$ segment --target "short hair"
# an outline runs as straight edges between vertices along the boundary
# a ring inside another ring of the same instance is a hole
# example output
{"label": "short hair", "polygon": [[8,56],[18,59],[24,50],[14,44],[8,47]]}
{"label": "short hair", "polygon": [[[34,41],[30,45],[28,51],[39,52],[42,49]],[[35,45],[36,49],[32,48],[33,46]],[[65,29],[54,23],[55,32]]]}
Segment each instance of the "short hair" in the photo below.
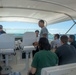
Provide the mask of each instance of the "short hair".
{"label": "short hair", "polygon": [[74,40],[75,40],[75,36],[73,35],[69,35],[70,38]]}
{"label": "short hair", "polygon": [[39,33],[39,30],[34,31],[37,32]]}
{"label": "short hair", "polygon": [[1,30],[3,27],[1,24],[0,26]]}
{"label": "short hair", "polygon": [[44,37],[40,38],[38,43],[39,45],[39,49],[42,50],[50,50],[50,45],[48,39]]}
{"label": "short hair", "polygon": [[43,20],[38,21],[44,24],[44,20]]}
{"label": "short hair", "polygon": [[66,35],[62,35],[60,39],[61,39],[61,41],[65,44],[67,44],[68,40],[68,37]]}
{"label": "short hair", "polygon": [[59,34],[55,34],[55,38],[56,36],[59,40],[60,36]]}

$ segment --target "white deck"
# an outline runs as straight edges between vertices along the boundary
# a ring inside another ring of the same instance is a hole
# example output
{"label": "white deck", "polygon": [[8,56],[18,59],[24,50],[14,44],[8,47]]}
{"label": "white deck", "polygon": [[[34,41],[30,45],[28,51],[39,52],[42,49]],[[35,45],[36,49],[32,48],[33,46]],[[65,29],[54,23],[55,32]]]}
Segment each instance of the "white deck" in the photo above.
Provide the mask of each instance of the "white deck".
{"label": "white deck", "polygon": [[[12,55],[11,58],[12,56],[12,60],[9,61],[9,64],[12,68],[12,72],[20,72],[21,74],[22,75],[27,75],[27,71],[26,73],[27,69],[25,69],[26,64],[26,60],[21,58],[21,53],[18,49],[16,52],[16,55]],[[30,70],[32,59],[31,57],[29,60],[29,70]],[[0,62],[1,66],[5,65],[3,63],[3,62]],[[10,56],[9,55],[9,57],[10,57]]]}

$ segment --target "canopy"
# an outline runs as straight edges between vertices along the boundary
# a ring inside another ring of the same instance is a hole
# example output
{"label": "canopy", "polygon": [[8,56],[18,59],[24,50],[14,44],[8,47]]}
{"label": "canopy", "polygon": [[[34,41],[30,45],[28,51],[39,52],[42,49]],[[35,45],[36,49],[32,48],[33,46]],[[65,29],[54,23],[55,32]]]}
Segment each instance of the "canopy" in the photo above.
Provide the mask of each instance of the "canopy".
{"label": "canopy", "polygon": [[65,21],[67,20],[76,19],[76,0],[0,0],[0,21],[15,21],[28,22],[35,23],[39,22],[37,21],[41,19],[46,20],[44,21],[48,24],[51,24]]}

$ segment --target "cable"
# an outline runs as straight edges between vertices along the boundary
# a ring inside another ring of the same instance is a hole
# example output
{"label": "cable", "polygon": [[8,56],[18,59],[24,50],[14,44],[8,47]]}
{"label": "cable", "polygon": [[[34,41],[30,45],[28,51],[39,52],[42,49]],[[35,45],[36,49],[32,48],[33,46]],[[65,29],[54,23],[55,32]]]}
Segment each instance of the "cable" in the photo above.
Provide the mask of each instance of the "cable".
{"label": "cable", "polygon": [[75,26],[76,22],[68,29],[68,31],[64,34],[66,34]]}

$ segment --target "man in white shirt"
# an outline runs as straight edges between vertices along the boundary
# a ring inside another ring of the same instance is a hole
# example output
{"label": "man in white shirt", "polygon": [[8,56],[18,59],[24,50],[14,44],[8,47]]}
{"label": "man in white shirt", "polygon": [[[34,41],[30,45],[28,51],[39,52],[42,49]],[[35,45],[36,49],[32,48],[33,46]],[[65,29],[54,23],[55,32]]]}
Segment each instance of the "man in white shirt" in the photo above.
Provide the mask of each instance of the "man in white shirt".
{"label": "man in white shirt", "polygon": [[33,54],[33,58],[35,54],[35,53],[39,51],[38,47],[39,35],[39,30],[36,30],[35,32],[36,36],[36,40],[33,44],[34,47],[35,45],[36,50],[32,52]]}
{"label": "man in white shirt", "polygon": [[36,40],[38,43],[39,39],[39,30],[36,30],[35,32],[36,36]]}
{"label": "man in white shirt", "polygon": [[54,37],[54,41],[51,42],[51,47],[54,48],[61,46],[61,44],[60,39],[59,41],[60,35],[59,34],[55,34]]}

